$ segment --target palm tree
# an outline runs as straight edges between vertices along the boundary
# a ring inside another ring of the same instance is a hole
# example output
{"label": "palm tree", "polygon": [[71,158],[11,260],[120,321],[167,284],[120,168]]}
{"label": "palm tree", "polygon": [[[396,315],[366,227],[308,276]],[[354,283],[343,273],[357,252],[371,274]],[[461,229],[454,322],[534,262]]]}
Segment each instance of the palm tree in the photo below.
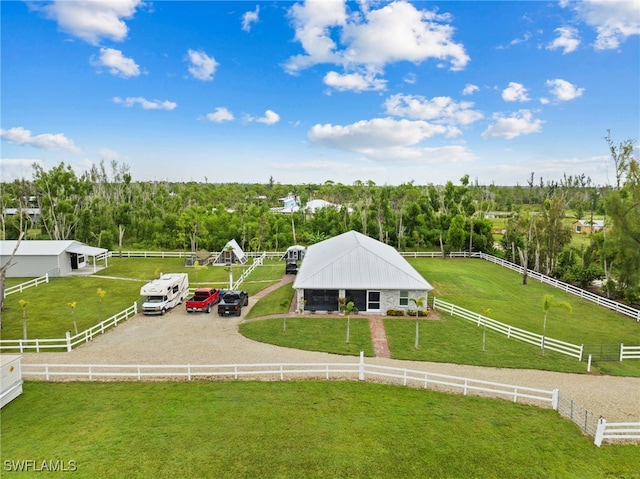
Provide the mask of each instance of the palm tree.
{"label": "palm tree", "polygon": [[567,310],[571,315],[572,311],[572,308],[570,304],[566,302],[555,302],[554,296],[550,294],[545,294],[543,300],[543,310],[544,314],[543,327],[543,331],[542,335],[541,346],[542,354],[544,355],[545,344],[546,328],[547,314],[551,308],[562,308]]}
{"label": "palm tree", "polygon": [[287,300],[285,300],[280,303],[280,306],[283,310],[283,333],[287,332],[286,331],[286,321],[287,309],[289,306],[289,301]]}
{"label": "palm tree", "polygon": [[[482,351],[485,352],[486,348],[486,322],[484,322],[483,333],[483,342]],[[492,310],[491,308],[485,308],[483,311],[483,315],[488,317],[491,314]]]}
{"label": "palm tree", "polygon": [[74,301],[68,303],[72,310],[72,315],[74,326],[76,336],[78,333],[77,322],[76,324],[75,310],[77,303],[78,302]]}
{"label": "palm tree", "polygon": [[99,322],[101,319],[101,310],[103,299],[106,294],[106,291],[101,288],[98,288],[97,290],[97,294],[99,297]]}
{"label": "palm tree", "polygon": [[344,303],[343,311],[347,316],[347,323],[346,340],[346,344],[350,344],[350,315],[358,311],[356,307],[355,306],[353,301],[350,301],[345,304]]}
{"label": "palm tree", "polygon": [[418,323],[419,311],[424,310],[426,298],[422,297],[417,298],[410,298],[410,300],[416,307],[416,325],[415,344],[414,346],[417,350],[419,347],[419,321]]}
{"label": "palm tree", "polygon": [[26,307],[28,303],[26,300],[22,299],[19,300],[19,305],[20,305],[23,311],[23,338],[26,342],[27,340],[27,326],[26,311]]}

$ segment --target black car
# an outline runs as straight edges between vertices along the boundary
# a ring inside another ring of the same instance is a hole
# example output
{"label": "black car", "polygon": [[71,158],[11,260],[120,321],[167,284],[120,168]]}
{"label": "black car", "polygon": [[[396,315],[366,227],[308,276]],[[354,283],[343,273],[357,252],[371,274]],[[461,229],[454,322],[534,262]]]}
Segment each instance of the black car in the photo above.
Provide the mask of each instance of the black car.
{"label": "black car", "polygon": [[224,296],[219,304],[218,302],[218,313],[220,316],[231,315],[240,316],[242,307],[248,305],[248,293],[245,291],[229,291],[224,294]]}
{"label": "black car", "polygon": [[289,262],[286,264],[285,273],[286,274],[297,274],[297,272],[298,268],[296,263],[294,262]]}

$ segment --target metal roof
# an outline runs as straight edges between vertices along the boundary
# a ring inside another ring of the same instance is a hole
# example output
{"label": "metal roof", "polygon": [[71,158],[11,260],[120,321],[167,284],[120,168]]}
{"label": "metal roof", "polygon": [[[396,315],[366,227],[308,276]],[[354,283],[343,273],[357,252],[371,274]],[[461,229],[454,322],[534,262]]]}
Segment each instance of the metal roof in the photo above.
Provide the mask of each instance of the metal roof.
{"label": "metal roof", "polygon": [[294,289],[378,289],[382,290],[393,289],[429,291],[433,288],[394,248],[355,231],[350,231],[308,247],[306,254],[293,285]]}
{"label": "metal roof", "polygon": [[[16,256],[57,256],[65,252],[79,253],[91,256],[95,256],[107,252],[108,249],[91,247],[77,241],[71,240],[22,240],[17,251]],[[0,243],[0,254],[3,256],[9,256],[13,251],[18,240],[2,240]]]}

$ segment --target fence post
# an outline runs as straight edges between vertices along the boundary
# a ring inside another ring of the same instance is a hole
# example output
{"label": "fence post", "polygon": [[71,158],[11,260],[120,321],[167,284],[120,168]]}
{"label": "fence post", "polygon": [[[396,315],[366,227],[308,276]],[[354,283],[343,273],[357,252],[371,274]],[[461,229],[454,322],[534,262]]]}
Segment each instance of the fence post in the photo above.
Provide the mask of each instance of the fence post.
{"label": "fence post", "polygon": [[590,372],[592,359],[592,354],[589,354],[588,359],[587,372]]}
{"label": "fence post", "polygon": [[135,302],[133,303],[134,309],[134,314],[137,314],[138,313],[137,306],[137,302]]}
{"label": "fence post", "polygon": [[360,351],[359,370],[358,380],[362,381],[365,379],[364,362],[364,351]]}
{"label": "fence post", "polygon": [[598,421],[596,433],[594,442],[596,446],[600,447],[602,443],[605,429],[606,427],[606,421],[604,418],[600,417]]}
{"label": "fence post", "polygon": [[71,346],[70,333],[71,332],[67,331],[66,334],[67,352],[71,352],[72,348]]}
{"label": "fence post", "polygon": [[622,342],[620,345],[620,348],[619,361],[621,361],[623,360],[623,356],[624,346]]}
{"label": "fence post", "polygon": [[584,344],[581,344],[580,348],[579,359],[579,360],[581,363],[582,359],[584,351]]}
{"label": "fence post", "polygon": [[552,409],[556,410],[557,411],[558,410],[559,402],[559,388],[558,390],[557,388],[552,391]]}
{"label": "fence post", "polygon": [[49,282],[49,278],[48,271],[45,275],[45,280],[47,284]]}

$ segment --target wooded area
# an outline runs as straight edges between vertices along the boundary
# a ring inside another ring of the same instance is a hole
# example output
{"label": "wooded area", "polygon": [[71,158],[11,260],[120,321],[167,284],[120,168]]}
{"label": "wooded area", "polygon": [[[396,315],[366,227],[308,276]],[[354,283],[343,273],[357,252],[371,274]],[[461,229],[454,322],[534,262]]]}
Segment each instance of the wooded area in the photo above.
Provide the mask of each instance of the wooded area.
{"label": "wooded area", "polygon": [[[371,181],[357,181],[351,185],[328,181],[323,184],[282,185],[270,178],[263,184],[227,184],[152,182],[134,181],[127,165],[116,162],[106,165],[102,163],[79,177],[68,164],[61,163],[47,171],[36,163],[32,181],[23,180],[2,184],[2,239],[16,239],[23,231],[26,239],[75,239],[91,245],[110,249],[221,250],[230,239],[236,239],[244,251],[283,250],[294,244],[309,245],[350,230],[359,231],[402,250],[481,251],[498,255],[534,270],[585,286],[601,278],[607,295],[634,303],[640,302],[640,169],[633,155],[633,141],[629,140],[616,145],[608,134],[606,140],[615,166],[616,184],[609,186],[597,186],[585,175],[565,176],[559,181],[535,181],[533,172],[524,186],[478,185],[466,175],[456,184],[448,182],[444,185],[418,185],[414,181],[396,186],[378,185]],[[572,243],[571,223],[579,219],[591,225],[595,218],[605,218],[606,227],[578,245]],[[270,210],[281,205],[279,200],[291,194],[299,198],[301,209],[289,214]],[[303,207],[312,199],[323,199],[338,206],[321,208],[312,213]],[[16,208],[15,214],[6,214],[9,208]]]}

